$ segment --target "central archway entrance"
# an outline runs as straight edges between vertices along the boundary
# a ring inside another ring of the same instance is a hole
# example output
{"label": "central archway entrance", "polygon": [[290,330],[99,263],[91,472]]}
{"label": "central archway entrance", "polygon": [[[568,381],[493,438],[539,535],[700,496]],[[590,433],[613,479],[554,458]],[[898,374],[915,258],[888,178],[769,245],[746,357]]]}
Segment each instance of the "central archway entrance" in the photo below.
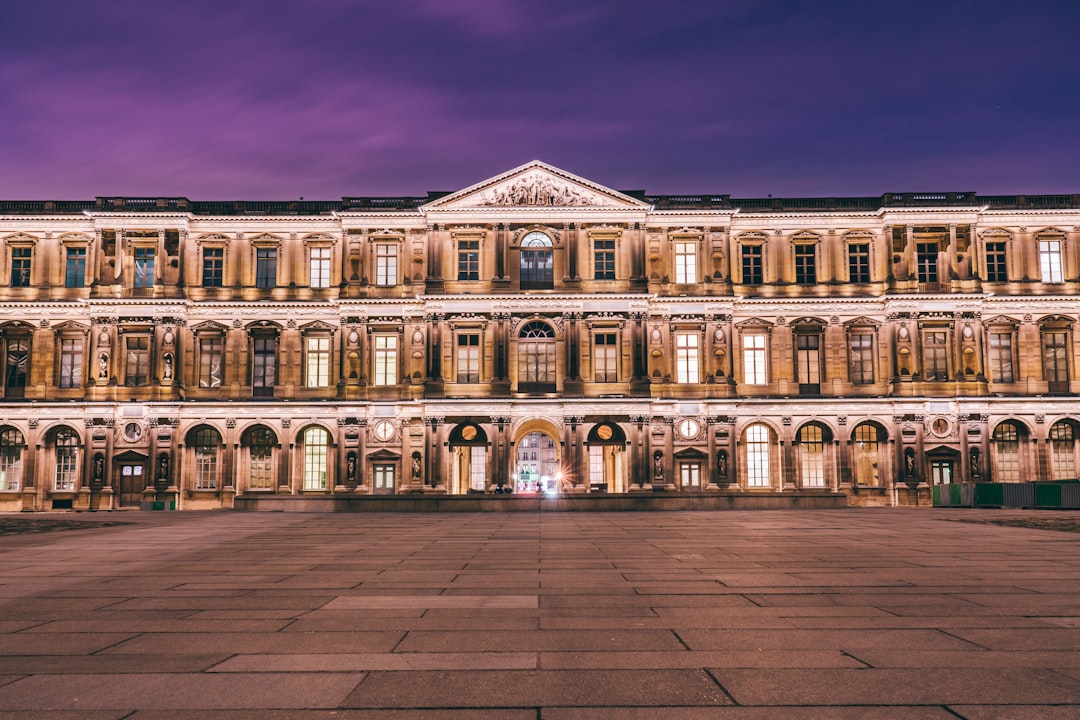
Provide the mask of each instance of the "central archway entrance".
{"label": "central archway entrance", "polygon": [[555,438],[547,433],[539,430],[534,430],[522,436],[516,444],[515,463],[512,478],[514,493],[553,493],[559,491],[562,480],[561,462],[559,445]]}

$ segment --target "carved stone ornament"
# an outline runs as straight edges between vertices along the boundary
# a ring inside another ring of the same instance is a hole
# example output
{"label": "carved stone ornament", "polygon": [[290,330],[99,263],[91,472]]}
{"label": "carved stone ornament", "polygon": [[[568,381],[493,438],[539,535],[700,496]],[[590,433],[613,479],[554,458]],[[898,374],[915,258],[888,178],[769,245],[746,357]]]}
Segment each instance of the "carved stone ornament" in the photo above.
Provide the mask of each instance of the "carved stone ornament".
{"label": "carved stone ornament", "polygon": [[518,178],[514,182],[483,192],[479,204],[483,206],[587,206],[600,204],[598,196],[540,172],[535,172]]}

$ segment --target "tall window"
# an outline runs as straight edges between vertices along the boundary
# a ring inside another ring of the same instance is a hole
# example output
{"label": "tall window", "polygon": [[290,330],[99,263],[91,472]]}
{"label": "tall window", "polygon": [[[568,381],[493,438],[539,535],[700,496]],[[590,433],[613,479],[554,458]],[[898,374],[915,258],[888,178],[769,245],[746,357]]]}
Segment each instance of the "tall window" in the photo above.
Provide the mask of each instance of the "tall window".
{"label": "tall window", "polygon": [[203,270],[202,283],[203,287],[221,287],[223,284],[223,272],[224,248],[206,247],[203,250]]}
{"label": "tall window", "polygon": [[311,247],[310,252],[309,279],[309,286],[313,288],[326,288],[330,286],[330,278],[331,248],[327,247]]}
{"label": "tall window", "polygon": [[212,490],[217,488],[218,483],[219,451],[221,443],[221,438],[218,432],[212,428],[202,427],[196,431],[194,440],[195,454],[195,490]]}
{"label": "tall window", "polygon": [[79,288],[85,286],[86,256],[87,252],[85,247],[69,247],[66,251],[65,278],[65,288]]}
{"label": "tall window", "polygon": [[989,282],[1004,282],[1008,280],[1006,258],[1006,242],[986,242],[986,259],[987,273],[986,280]]}
{"label": "tall window", "polygon": [[1053,480],[1069,480],[1077,478],[1075,462],[1075,435],[1073,426],[1066,422],[1057,422],[1051,427],[1049,435],[1051,443],[1051,466]]}
{"label": "tall window", "polygon": [[7,340],[6,346],[5,369],[5,397],[24,397],[27,382],[30,360],[30,339],[14,337]]}
{"label": "tall window", "polygon": [[682,384],[693,384],[700,382],[699,371],[699,332],[679,332],[675,334],[676,358],[676,382]]}
{"label": "tall window", "polygon": [[590,445],[588,449],[589,455],[589,475],[590,487],[600,487],[602,488],[606,486],[605,468],[605,446],[601,445]]}
{"label": "tall window", "polygon": [[917,270],[919,283],[938,283],[938,259],[939,247],[937,243],[917,243]]}
{"label": "tall window", "polygon": [[794,250],[795,272],[795,282],[799,284],[814,284],[817,282],[816,273],[816,249],[815,245],[806,243],[795,244]]}
{"label": "tall window", "polygon": [[11,252],[11,287],[30,287],[32,253],[32,248],[28,247],[12,247]]}
{"label": "tall window", "polygon": [[269,289],[277,286],[277,248],[257,248],[256,253],[256,287],[260,289]]}
{"label": "tall window", "polygon": [[554,284],[553,261],[553,247],[550,238],[541,232],[530,232],[522,240],[520,265],[521,289],[552,289]]}
{"label": "tall window", "polygon": [[519,391],[546,391],[553,390],[556,382],[556,353],[554,333],[548,325],[539,321],[533,321],[526,324],[519,333],[518,356],[518,369]]}
{"label": "tall window", "polygon": [[134,267],[134,279],[133,286],[136,288],[146,288],[153,287],[155,283],[155,249],[151,247],[137,247],[133,249]]}
{"label": "tall window", "polygon": [[376,285],[381,286],[392,286],[398,283],[398,245],[394,243],[375,243]]}
{"label": "tall window", "polygon": [[864,284],[871,282],[870,271],[870,259],[869,244],[865,243],[853,243],[848,245],[849,279],[850,283],[857,283]]}
{"label": "tall window", "polygon": [[747,285],[761,285],[763,282],[763,245],[742,245],[741,250],[742,278],[743,283]]}
{"label": "tall window", "polygon": [[749,426],[746,430],[747,476],[747,487],[769,487],[770,483],[769,464],[769,454],[770,448],[768,427],[758,424]]}
{"label": "tall window", "polygon": [[150,352],[149,353],[150,341],[149,336],[130,336],[125,338],[126,347],[125,386],[140,386],[148,384],[149,378]]}
{"label": "tall window", "polygon": [[394,335],[379,334],[374,336],[374,372],[373,383],[377,386],[395,385],[398,381],[397,372],[398,357],[397,346],[398,337]]}
{"label": "tall window", "polygon": [[470,447],[469,482],[469,489],[476,491],[482,491],[486,489],[487,475],[487,469],[486,465],[487,461],[486,447],[477,445]]}
{"label": "tall window", "polygon": [[1044,330],[1042,334],[1044,379],[1049,383],[1049,392],[1067,392],[1069,388],[1068,363],[1067,356],[1068,345],[1067,340],[1068,333],[1063,330]]}
{"label": "tall window", "polygon": [[380,463],[372,465],[374,488],[375,492],[392,493],[396,484],[396,466],[392,464]]}
{"label": "tall window", "polygon": [[801,463],[801,482],[803,487],[825,487],[824,460],[824,440],[822,428],[816,425],[806,425],[799,431],[799,443]]}
{"label": "tall window", "polygon": [[929,381],[943,381],[948,380],[948,364],[947,360],[948,350],[947,340],[949,334],[945,331],[924,331],[923,336],[923,352],[924,378]]}
{"label": "tall window", "polygon": [[273,447],[275,443],[274,435],[267,427],[257,426],[248,430],[249,466],[248,470],[249,480],[249,488],[253,490],[268,490],[273,489]]}
{"label": "tall window", "polygon": [[989,358],[991,381],[1009,383],[1014,382],[1013,357],[1013,332],[990,332],[989,337]]}
{"label": "tall window", "polygon": [[594,377],[596,382],[618,382],[618,350],[616,333],[599,332],[594,335],[593,359],[594,363]]}
{"label": "tall window", "polygon": [[594,250],[594,279],[599,280],[616,280],[615,267],[615,239],[598,239],[593,242]]}
{"label": "tall window", "polygon": [[799,384],[799,393],[804,394],[820,394],[821,375],[820,366],[820,346],[821,336],[817,334],[796,333],[796,362],[797,380]]}
{"label": "tall window", "polygon": [[78,437],[71,429],[63,428],[56,433],[56,472],[54,478],[54,490],[61,492],[70,492],[76,489],[78,477]]}
{"label": "tall window", "polygon": [[743,359],[744,383],[752,385],[767,385],[766,350],[766,335],[759,333],[748,333],[743,336]]}
{"label": "tall window", "polygon": [[1003,422],[994,429],[993,437],[996,460],[995,465],[995,479],[999,482],[1020,482],[1019,461],[1019,435],[1016,425],[1011,422]]}
{"label": "tall window", "polygon": [[330,349],[330,336],[319,335],[306,337],[306,388],[324,388],[329,387]]}
{"label": "tall window", "polygon": [[1063,281],[1061,241],[1057,240],[1039,240],[1041,279],[1043,283],[1059,283]]}
{"label": "tall window", "polygon": [[220,388],[223,380],[223,342],[220,336],[199,338],[199,386],[203,388]]}
{"label": "tall window", "polygon": [[253,394],[257,397],[266,397],[273,396],[274,388],[276,381],[276,337],[261,337],[257,336],[252,339],[252,378]]}
{"label": "tall window", "polygon": [[855,443],[855,478],[858,485],[877,486],[879,482],[879,440],[877,427],[869,424],[861,424],[855,428],[854,437]]}
{"label": "tall window", "polygon": [[679,469],[681,486],[686,489],[699,489],[701,484],[701,464],[698,462],[679,462]]}
{"label": "tall window", "polygon": [[848,339],[849,345],[850,367],[851,383],[856,384],[874,384],[873,334],[865,332],[850,334]]}
{"label": "tall window", "polygon": [[675,282],[681,284],[697,283],[697,245],[693,242],[674,242]]}
{"label": "tall window", "polygon": [[304,490],[327,490],[327,466],[329,443],[327,430],[317,427],[311,427],[304,432],[304,454],[303,486]]}
{"label": "tall window", "polygon": [[79,387],[82,382],[83,352],[83,337],[60,337],[59,388],[70,388]]}
{"label": "tall window", "polygon": [[0,491],[16,491],[21,488],[22,466],[22,461],[24,441],[20,432],[11,427],[0,432]]}
{"label": "tall window", "polygon": [[458,242],[458,280],[479,280],[479,249],[480,241],[477,239],[460,239]]}
{"label": "tall window", "polygon": [[480,383],[480,333],[471,333],[459,333],[456,340],[457,346],[457,383]]}

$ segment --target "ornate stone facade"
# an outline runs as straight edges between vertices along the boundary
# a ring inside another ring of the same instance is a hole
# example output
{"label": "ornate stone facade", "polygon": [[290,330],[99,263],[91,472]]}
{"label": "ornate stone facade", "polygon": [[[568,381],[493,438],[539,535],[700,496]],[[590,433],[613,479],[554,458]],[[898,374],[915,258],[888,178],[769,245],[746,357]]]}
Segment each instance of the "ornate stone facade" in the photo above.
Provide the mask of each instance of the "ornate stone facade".
{"label": "ornate stone facade", "polygon": [[881,197],[783,200],[621,193],[535,161],[456,193],[413,198],[347,198],[331,202],[195,202],[182,198],[100,198],[85,202],[0,202],[0,510],[142,506],[201,508],[230,506],[237,495],[298,494],[561,492],[843,493],[857,504],[915,504],[936,482],[1076,479],[1078,426],[1075,323],[1080,313],[1080,196],[978,196],[973,193],[887,194]]}

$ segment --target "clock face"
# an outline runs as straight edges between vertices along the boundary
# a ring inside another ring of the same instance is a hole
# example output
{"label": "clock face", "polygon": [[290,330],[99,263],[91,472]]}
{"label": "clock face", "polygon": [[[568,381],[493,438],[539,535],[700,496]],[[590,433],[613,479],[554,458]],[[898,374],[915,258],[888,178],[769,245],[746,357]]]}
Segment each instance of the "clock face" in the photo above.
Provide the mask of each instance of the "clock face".
{"label": "clock face", "polygon": [[678,426],[678,430],[681,436],[686,439],[690,439],[696,437],[699,431],[700,427],[698,422],[692,419],[683,419]]}
{"label": "clock face", "polygon": [[378,422],[374,427],[374,434],[377,439],[381,441],[386,441],[391,439],[394,434],[394,427],[391,422],[383,420]]}
{"label": "clock face", "polygon": [[130,422],[124,426],[123,432],[124,438],[130,442],[135,442],[142,436],[142,428],[138,423]]}

